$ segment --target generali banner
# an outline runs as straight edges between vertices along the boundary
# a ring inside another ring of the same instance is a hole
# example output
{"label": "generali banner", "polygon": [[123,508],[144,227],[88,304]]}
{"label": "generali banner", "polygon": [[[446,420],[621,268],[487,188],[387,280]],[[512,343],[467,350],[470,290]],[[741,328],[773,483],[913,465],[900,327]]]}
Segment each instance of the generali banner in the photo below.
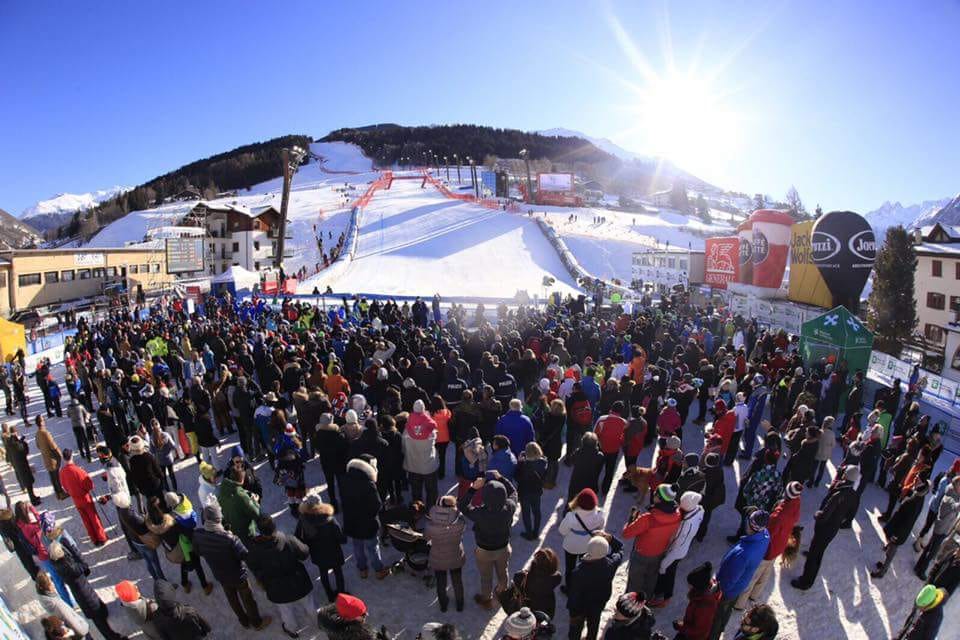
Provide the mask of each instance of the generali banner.
{"label": "generali banner", "polygon": [[723,289],[727,288],[728,282],[738,282],[739,270],[740,239],[736,236],[726,237],[706,238],[705,243],[705,265],[704,282],[714,287]]}

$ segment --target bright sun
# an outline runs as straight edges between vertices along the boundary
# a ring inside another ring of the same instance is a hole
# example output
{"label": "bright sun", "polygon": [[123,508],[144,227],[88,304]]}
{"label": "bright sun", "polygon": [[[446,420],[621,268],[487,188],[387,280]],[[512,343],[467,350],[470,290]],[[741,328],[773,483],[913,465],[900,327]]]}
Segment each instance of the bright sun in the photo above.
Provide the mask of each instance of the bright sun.
{"label": "bright sun", "polygon": [[646,149],[668,158],[680,166],[696,174],[715,175],[723,172],[723,165],[734,158],[738,144],[738,128],[736,113],[724,103],[723,96],[711,87],[708,80],[680,74],[649,78],[645,86],[638,87],[640,96],[636,106],[638,121],[636,129]]}

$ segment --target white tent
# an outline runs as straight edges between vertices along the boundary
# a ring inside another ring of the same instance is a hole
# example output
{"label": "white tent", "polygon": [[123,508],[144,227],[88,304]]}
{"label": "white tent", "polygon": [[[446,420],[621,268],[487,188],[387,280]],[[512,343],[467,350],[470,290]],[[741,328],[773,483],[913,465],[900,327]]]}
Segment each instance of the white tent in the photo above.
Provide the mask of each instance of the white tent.
{"label": "white tent", "polygon": [[251,271],[239,266],[233,265],[221,274],[217,275],[210,280],[214,284],[233,284],[234,291],[247,290],[252,290],[254,286],[260,284],[260,277],[257,272]]}

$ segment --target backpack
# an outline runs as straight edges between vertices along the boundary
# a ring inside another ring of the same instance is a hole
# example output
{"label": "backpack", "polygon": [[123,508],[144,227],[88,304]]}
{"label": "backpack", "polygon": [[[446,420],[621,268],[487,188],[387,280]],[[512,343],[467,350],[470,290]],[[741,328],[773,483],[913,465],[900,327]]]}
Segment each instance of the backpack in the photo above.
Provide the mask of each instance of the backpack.
{"label": "backpack", "polygon": [[588,427],[592,424],[593,418],[593,414],[588,400],[582,400],[574,403],[570,411],[570,420],[575,426],[582,427]]}

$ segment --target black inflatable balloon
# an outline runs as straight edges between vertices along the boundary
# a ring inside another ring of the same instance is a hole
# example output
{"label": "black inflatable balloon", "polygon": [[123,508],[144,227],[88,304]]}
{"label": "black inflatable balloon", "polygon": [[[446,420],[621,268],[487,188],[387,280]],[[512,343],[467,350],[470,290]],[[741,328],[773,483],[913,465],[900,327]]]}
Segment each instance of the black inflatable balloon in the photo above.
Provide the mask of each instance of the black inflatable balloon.
{"label": "black inflatable balloon", "polygon": [[833,296],[835,304],[845,306],[856,313],[860,296],[875,261],[877,246],[874,230],[861,215],[850,211],[832,211],[822,216],[815,222],[811,234],[811,257]]}

